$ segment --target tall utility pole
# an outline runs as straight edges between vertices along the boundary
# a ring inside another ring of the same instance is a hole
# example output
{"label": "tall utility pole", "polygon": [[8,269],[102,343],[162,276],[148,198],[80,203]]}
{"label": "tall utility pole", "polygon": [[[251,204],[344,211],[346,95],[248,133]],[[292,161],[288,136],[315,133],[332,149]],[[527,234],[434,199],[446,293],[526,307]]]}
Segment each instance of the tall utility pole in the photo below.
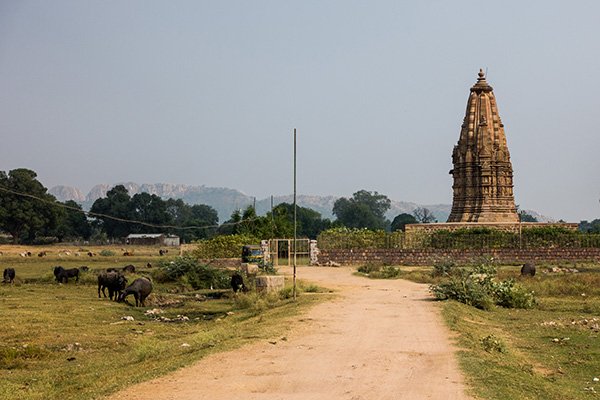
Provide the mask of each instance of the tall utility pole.
{"label": "tall utility pole", "polygon": [[296,265],[297,257],[297,217],[296,194],[296,133],[296,128],[294,128],[294,145],[293,176],[294,174],[293,183],[294,186],[293,191],[293,195],[294,217],[294,230],[293,265],[293,300],[296,301],[296,271],[297,263]]}

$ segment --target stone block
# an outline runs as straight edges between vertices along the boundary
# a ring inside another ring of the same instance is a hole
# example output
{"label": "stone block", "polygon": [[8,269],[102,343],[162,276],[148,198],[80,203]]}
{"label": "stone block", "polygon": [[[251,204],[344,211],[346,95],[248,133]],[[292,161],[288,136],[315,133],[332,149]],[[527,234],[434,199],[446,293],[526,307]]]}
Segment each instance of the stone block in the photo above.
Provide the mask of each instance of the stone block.
{"label": "stone block", "polygon": [[266,276],[265,275],[261,276],[257,276],[255,279],[255,284],[257,292],[261,292],[265,293],[276,292],[284,289],[285,282],[283,276],[274,275],[270,275]]}

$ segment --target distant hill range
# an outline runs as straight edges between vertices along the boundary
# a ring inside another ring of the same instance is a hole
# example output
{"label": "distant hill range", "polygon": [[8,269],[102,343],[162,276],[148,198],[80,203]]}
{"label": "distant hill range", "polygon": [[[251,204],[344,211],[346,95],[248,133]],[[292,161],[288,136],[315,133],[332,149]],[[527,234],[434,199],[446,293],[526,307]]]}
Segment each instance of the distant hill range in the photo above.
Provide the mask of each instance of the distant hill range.
{"label": "distant hill range", "polygon": [[[104,197],[109,190],[116,185],[120,184],[126,187],[131,196],[138,193],[145,192],[156,195],[166,200],[170,198],[181,199],[188,204],[206,204],[217,210],[221,222],[228,220],[234,210],[242,209],[254,203],[255,198],[234,189],[178,184],[159,183],[155,184],[139,184],[131,182],[113,184],[99,184],[93,187],[85,197],[78,188],[66,186],[55,186],[48,191],[60,201],[74,200],[86,210],[90,209],[95,200]],[[451,205],[447,204],[422,205],[410,202],[391,200],[391,207],[386,216],[391,220],[396,216],[402,213],[411,213],[418,207],[428,208],[440,222],[445,222],[451,210]],[[320,213],[324,218],[335,219],[332,213],[333,205],[339,197],[330,196],[297,195],[297,205],[312,209]],[[271,198],[256,199],[256,210],[259,215],[265,215],[271,208]],[[273,206],[284,202],[293,203],[293,195],[273,196]],[[552,220],[534,211],[525,210],[540,221],[546,222]]]}

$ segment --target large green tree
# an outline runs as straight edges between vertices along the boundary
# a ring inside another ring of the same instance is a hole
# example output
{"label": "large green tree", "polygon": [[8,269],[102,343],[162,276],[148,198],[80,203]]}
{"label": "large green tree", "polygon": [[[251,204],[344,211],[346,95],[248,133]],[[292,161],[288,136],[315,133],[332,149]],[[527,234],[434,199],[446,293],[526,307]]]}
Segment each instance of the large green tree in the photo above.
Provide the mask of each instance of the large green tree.
{"label": "large green tree", "polygon": [[391,203],[388,197],[377,192],[370,192],[365,190],[361,190],[353,194],[352,198],[339,198],[334,204],[333,213],[337,218],[337,222],[349,228],[365,228],[374,230],[387,228],[390,224],[385,217],[385,213],[389,210]]}
{"label": "large green tree", "polygon": [[55,197],[47,193],[47,189],[36,179],[37,175],[34,171],[27,169],[14,169],[7,174],[0,170],[0,229],[12,234],[14,243],[25,242],[33,242],[37,234],[43,229],[52,229],[56,227],[59,211],[55,204]]}
{"label": "large green tree", "polygon": [[414,216],[410,214],[406,213],[402,213],[395,217],[392,222],[390,227],[392,232],[402,230],[400,231],[404,231],[407,224],[411,224],[416,223],[418,222]]}
{"label": "large green tree", "polygon": [[161,232],[163,228],[157,228],[157,226],[167,225],[171,223],[171,216],[167,211],[167,207],[166,202],[156,195],[143,192],[134,195],[131,199],[129,207],[129,219],[145,223],[146,224],[135,223],[130,226],[130,233],[152,233]]}
{"label": "large green tree", "polygon": [[192,205],[188,205],[180,199],[168,199],[166,202],[166,210],[170,217],[173,225],[181,227],[199,227],[192,229],[185,229],[171,230],[170,232],[179,235],[183,242],[188,242],[193,240],[210,238],[216,230],[216,226],[218,223],[218,214],[216,210],[210,206],[202,204]]}
{"label": "large green tree", "polygon": [[[297,218],[297,235],[300,237],[315,239],[321,231],[331,228],[331,221],[327,219],[323,219],[320,213],[309,208],[297,206],[296,214]],[[276,236],[283,238],[293,237],[294,205],[289,203],[280,203],[273,209],[272,218],[273,223],[276,227]],[[266,217],[271,219],[271,212],[268,212]]]}
{"label": "large green tree", "polygon": [[127,236],[131,231],[131,223],[129,221],[131,214],[131,199],[126,188],[122,185],[117,185],[107,192],[106,197],[97,199],[92,206],[90,212],[94,214],[102,214],[100,215],[93,215],[99,227],[111,238],[121,238]]}
{"label": "large green tree", "polygon": [[48,233],[49,235],[57,237],[60,242],[66,239],[77,239],[81,238],[85,240],[89,239],[92,233],[91,225],[82,209],[82,207],[73,200],[69,200],[64,203],[60,211],[56,228]]}
{"label": "large green tree", "polygon": [[581,221],[579,225],[579,229],[584,232],[593,233],[600,233],[600,219],[595,219],[590,222],[586,220]]}

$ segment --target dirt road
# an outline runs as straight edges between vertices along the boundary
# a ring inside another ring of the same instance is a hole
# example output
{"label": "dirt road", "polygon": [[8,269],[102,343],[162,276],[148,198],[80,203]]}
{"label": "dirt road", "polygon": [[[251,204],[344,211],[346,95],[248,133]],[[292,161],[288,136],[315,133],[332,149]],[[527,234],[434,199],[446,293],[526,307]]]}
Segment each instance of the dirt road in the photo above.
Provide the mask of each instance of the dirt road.
{"label": "dirt road", "polygon": [[146,400],[251,399],[303,399],[346,399],[350,400],[383,399],[468,399],[447,330],[442,323],[437,304],[431,301],[426,286],[400,280],[370,280],[352,275],[352,270],[345,268],[300,267],[297,278],[314,282],[338,290],[340,294],[335,301],[319,305],[309,311],[283,340],[262,342],[233,351],[209,356],[192,366],[163,377],[131,387],[115,395],[110,399]]}

